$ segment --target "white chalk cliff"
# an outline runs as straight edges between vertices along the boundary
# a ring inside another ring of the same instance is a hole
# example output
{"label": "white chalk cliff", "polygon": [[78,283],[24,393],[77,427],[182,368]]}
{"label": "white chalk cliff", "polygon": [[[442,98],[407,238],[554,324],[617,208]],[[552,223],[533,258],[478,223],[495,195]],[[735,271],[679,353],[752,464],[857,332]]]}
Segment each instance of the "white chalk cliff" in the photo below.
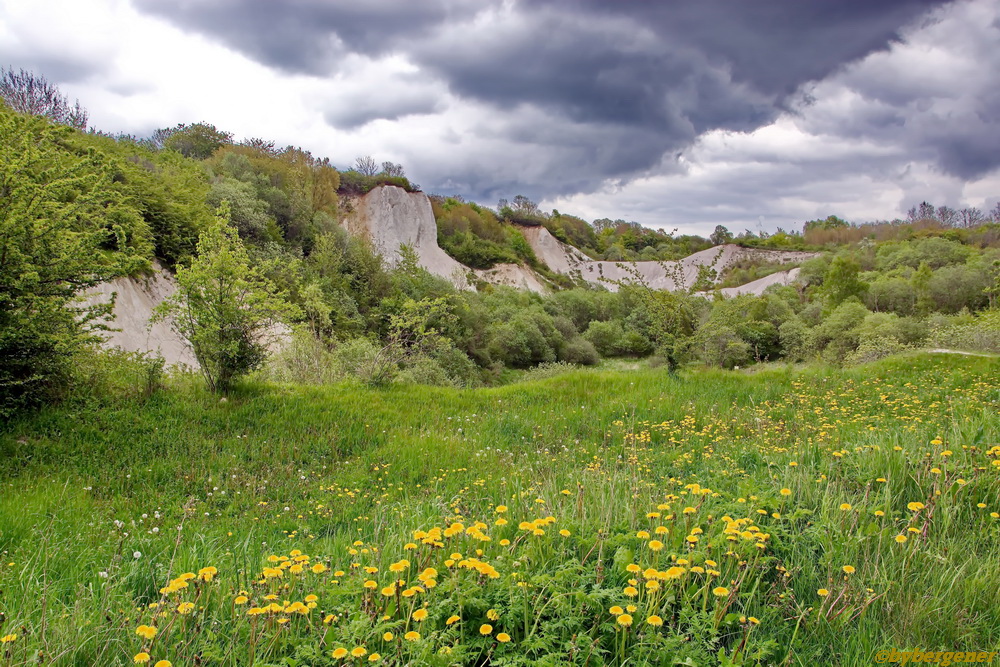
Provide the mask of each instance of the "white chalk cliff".
{"label": "white chalk cliff", "polygon": [[[437,244],[437,228],[430,201],[424,193],[409,193],[395,186],[380,186],[364,196],[350,201],[350,209],[342,223],[349,233],[366,238],[391,267],[399,262],[401,246],[411,246],[415,252],[420,266],[433,274],[449,280],[460,289],[474,289],[475,280],[543,293],[549,290],[546,280],[529,268],[518,264],[501,264],[486,270],[473,270],[447,255]],[[750,257],[769,261],[796,262],[815,256],[811,253],[758,250],[729,245],[715,247],[674,262],[622,262],[596,261],[552,236],[543,226],[520,228],[537,257],[553,271],[616,290],[619,283],[640,279],[653,289],[688,290],[697,279],[700,266],[709,266],[719,274],[732,263]],[[118,293],[110,325],[119,330],[105,334],[108,344],[128,351],[157,352],[170,364],[198,365],[192,351],[165,322],[150,324],[149,320],[156,305],[174,293],[176,288],[170,272],[154,261],[152,276],[141,278],[123,278],[100,285],[86,295],[88,303],[103,302]],[[721,290],[725,296],[750,293],[759,294],[771,284],[786,284],[795,280],[798,269],[774,274],[740,287]]]}

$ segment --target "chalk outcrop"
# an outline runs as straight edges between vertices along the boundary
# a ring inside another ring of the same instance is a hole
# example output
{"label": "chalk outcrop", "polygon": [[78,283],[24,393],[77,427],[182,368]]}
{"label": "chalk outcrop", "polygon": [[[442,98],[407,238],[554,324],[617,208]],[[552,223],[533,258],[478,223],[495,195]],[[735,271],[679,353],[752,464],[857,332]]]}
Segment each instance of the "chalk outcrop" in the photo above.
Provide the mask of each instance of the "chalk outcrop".
{"label": "chalk outcrop", "polygon": [[437,226],[429,198],[423,193],[409,193],[396,186],[380,186],[362,197],[352,200],[352,208],[342,223],[349,233],[367,239],[391,267],[401,260],[400,246],[410,246],[415,251],[420,266],[435,275],[449,280],[460,289],[472,289],[476,280],[542,293],[547,291],[544,280],[529,268],[515,264],[501,264],[489,269],[471,269],[449,256],[437,243]]}
{"label": "chalk outcrop", "polygon": [[[409,193],[398,187],[380,186],[364,196],[351,201],[351,209],[341,224],[349,233],[366,238],[391,267],[400,262],[400,246],[412,246],[420,266],[433,274],[449,280],[460,289],[473,289],[477,280],[542,293],[549,291],[548,282],[528,267],[516,264],[501,264],[486,270],[473,270],[447,255],[437,244],[437,228],[430,201],[424,193]],[[734,245],[717,246],[674,262],[614,262],[593,260],[577,249],[558,240],[543,226],[521,228],[538,258],[555,272],[617,290],[619,283],[640,280],[653,289],[688,290],[697,282],[700,267],[709,267],[719,274],[734,262],[750,258],[767,261],[796,262],[815,256],[810,253],[772,251],[744,248]],[[169,271],[154,261],[152,275],[142,278],[123,278],[99,285],[84,297],[88,303],[106,302],[113,293],[118,293],[110,325],[117,330],[104,334],[108,345],[131,351],[160,353],[169,365],[182,364],[197,368],[197,362],[190,348],[165,322],[149,323],[155,306],[174,293],[176,286]],[[776,273],[742,286],[720,290],[724,295],[759,294],[770,285],[792,283],[798,274],[798,269]]]}
{"label": "chalk outcrop", "polygon": [[746,248],[732,244],[714,247],[691,255],[681,260],[665,262],[646,261],[626,262],[596,261],[586,256],[577,249],[558,240],[544,227],[522,227],[522,232],[535,252],[553,271],[579,277],[589,282],[606,286],[609,290],[617,291],[619,283],[640,281],[654,289],[677,290],[688,290],[697,282],[701,267],[712,269],[719,275],[734,263],[748,259],[771,262],[799,262],[814,257],[814,253],[781,251]]}
{"label": "chalk outcrop", "polygon": [[470,269],[449,256],[437,244],[437,228],[430,201],[424,193],[409,193],[401,188],[392,186],[379,186],[364,196],[351,201],[352,209],[341,223],[350,234],[367,239],[390,266],[395,266],[400,260],[400,246],[411,246],[416,253],[420,266],[435,275],[451,280],[461,287],[465,287]]}
{"label": "chalk outcrop", "polygon": [[150,323],[154,307],[175,293],[176,285],[169,271],[154,260],[152,275],[140,278],[121,278],[101,284],[88,291],[83,302],[89,305],[109,302],[113,293],[117,294],[111,320],[104,323],[117,330],[102,333],[107,345],[135,352],[154,352],[162,355],[168,365],[186,365],[196,368],[198,364],[192,351],[185,341],[176,334],[167,322]]}

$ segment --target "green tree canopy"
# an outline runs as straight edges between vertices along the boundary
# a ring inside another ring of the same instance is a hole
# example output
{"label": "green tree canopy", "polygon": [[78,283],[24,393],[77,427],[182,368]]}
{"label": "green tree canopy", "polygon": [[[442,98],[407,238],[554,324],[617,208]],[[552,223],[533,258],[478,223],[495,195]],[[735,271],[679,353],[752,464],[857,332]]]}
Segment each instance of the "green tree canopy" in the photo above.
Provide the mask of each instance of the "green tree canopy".
{"label": "green tree canopy", "polygon": [[114,159],[92,148],[82,149],[72,142],[75,130],[53,124],[44,118],[18,114],[0,106],[0,415],[36,400],[69,372],[71,356],[94,338],[100,317],[110,311],[110,305],[83,307],[78,302],[78,293],[102,282],[137,271],[145,265],[153,250],[148,228],[114,181],[116,171]]}
{"label": "green tree canopy", "polygon": [[217,221],[201,234],[197,248],[198,254],[189,267],[179,267],[177,274],[178,292],[157,307],[156,316],[157,320],[169,320],[174,330],[190,344],[212,391],[227,392],[237,378],[261,366],[265,360],[269,345],[279,333],[282,323],[299,314],[298,308],[288,302],[272,283],[253,267],[235,228],[229,224],[229,207],[225,202],[219,209]]}

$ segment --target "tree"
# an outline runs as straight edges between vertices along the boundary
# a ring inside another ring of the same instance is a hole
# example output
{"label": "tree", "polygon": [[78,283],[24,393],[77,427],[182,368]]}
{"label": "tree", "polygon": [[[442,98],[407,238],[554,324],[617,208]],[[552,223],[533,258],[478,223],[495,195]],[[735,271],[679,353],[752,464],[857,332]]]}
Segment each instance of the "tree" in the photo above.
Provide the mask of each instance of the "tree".
{"label": "tree", "polygon": [[405,176],[404,168],[401,164],[385,161],[382,165],[381,173],[386,176],[393,178],[404,178]]}
{"label": "tree", "polygon": [[378,172],[378,167],[376,161],[370,156],[366,155],[357,158],[355,161],[354,170],[365,176],[375,176]]}
{"label": "tree", "polygon": [[46,117],[56,123],[82,130],[87,129],[88,113],[80,104],[78,100],[71,105],[67,97],[61,94],[58,88],[44,77],[36,75],[23,69],[16,73],[13,69],[0,68],[0,97],[12,109],[17,112]]}
{"label": "tree", "polygon": [[15,410],[43,398],[47,390],[68,378],[74,353],[95,340],[101,317],[109,314],[112,304],[81,306],[77,299],[78,293],[105,281],[139,270],[152,252],[148,229],[115,182],[115,163],[97,150],[77,150],[68,142],[79,135],[39,117],[16,114],[0,106],[0,416],[8,416]]}
{"label": "tree", "polygon": [[958,226],[965,228],[973,228],[985,223],[985,216],[978,208],[972,207],[961,209],[957,214]]}
{"label": "tree", "polygon": [[932,310],[934,305],[930,290],[930,283],[933,276],[933,272],[930,266],[927,262],[922,262],[917,270],[913,275],[911,279],[911,283],[917,295],[916,302],[916,308],[918,313],[923,315],[928,313]]}
{"label": "tree", "polygon": [[958,212],[953,208],[946,206],[940,206],[937,210],[936,217],[944,226],[951,227],[955,226],[956,222],[958,219]]}
{"label": "tree", "polygon": [[910,223],[916,222],[922,220],[937,220],[935,207],[929,202],[923,201],[919,206],[915,206],[910,208],[907,214],[907,218]]}
{"label": "tree", "polygon": [[150,139],[153,144],[169,150],[174,150],[187,157],[201,160],[209,158],[219,148],[233,143],[233,137],[231,133],[217,129],[214,125],[202,122],[189,125],[182,123],[173,128],[168,128],[157,130]]}
{"label": "tree", "polygon": [[282,323],[298,314],[298,309],[287,301],[272,283],[250,264],[250,259],[235,229],[229,223],[230,212],[226,202],[219,209],[216,222],[201,234],[198,244],[198,254],[189,267],[179,267],[176,277],[178,288],[176,293],[156,308],[154,320],[169,320],[173,329],[188,342],[197,358],[210,389],[216,392],[227,392],[237,378],[261,366],[265,360],[269,346],[279,334]]}
{"label": "tree", "polygon": [[837,255],[832,261],[824,277],[823,286],[830,307],[834,309],[850,297],[863,297],[868,289],[868,284],[859,279],[860,265],[855,260]]}
{"label": "tree", "polygon": [[710,240],[713,245],[722,245],[730,242],[733,238],[733,234],[723,225],[718,225],[710,236]]}

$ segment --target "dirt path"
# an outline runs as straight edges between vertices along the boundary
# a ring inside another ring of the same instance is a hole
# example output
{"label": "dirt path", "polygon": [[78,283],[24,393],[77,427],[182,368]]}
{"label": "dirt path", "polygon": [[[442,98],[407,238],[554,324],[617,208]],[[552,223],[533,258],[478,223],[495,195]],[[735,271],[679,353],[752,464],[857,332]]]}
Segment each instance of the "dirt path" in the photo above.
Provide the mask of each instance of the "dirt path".
{"label": "dirt path", "polygon": [[954,354],[968,356],[991,358],[996,358],[1000,355],[988,353],[971,352],[967,351],[957,350],[942,348],[927,349],[926,352],[933,353]]}

